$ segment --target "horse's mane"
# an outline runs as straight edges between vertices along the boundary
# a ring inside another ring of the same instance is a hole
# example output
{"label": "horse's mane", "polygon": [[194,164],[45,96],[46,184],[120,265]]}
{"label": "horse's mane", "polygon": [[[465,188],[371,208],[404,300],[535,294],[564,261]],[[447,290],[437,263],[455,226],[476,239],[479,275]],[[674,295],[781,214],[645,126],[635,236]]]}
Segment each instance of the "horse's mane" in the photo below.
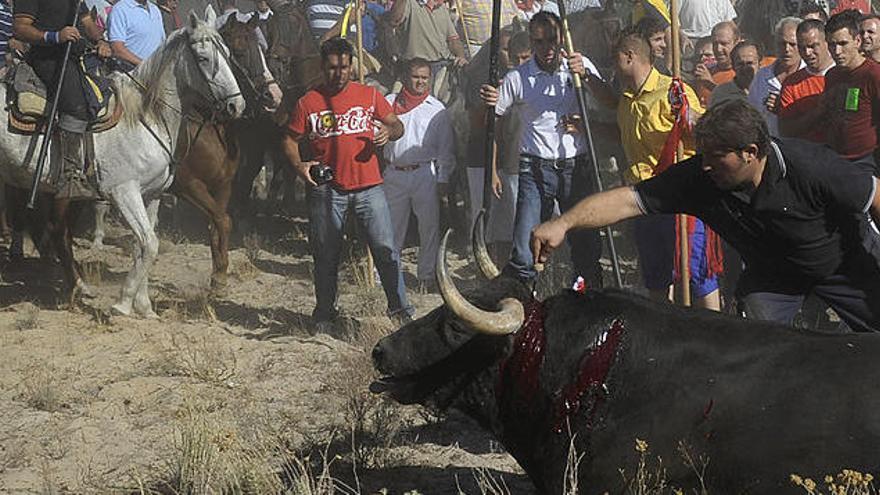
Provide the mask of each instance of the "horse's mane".
{"label": "horse's mane", "polygon": [[163,100],[162,90],[170,73],[169,69],[177,62],[190,39],[209,38],[220,38],[218,33],[206,25],[199,25],[188,37],[186,28],[180,29],[170,34],[162,44],[151,56],[146,59],[130,74],[138,83],[131,81],[127,76],[120,74],[115,75],[114,80],[119,104],[123,107],[125,124],[134,125],[142,118],[149,119],[158,117],[166,104]]}

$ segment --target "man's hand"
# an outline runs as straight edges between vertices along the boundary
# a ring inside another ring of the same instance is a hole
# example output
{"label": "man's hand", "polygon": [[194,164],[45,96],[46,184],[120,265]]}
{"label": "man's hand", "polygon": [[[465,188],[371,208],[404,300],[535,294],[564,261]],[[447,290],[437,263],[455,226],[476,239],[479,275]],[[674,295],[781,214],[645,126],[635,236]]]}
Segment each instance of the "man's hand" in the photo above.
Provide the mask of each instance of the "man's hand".
{"label": "man's hand", "polygon": [[494,107],[497,103],[499,95],[498,89],[488,84],[483,84],[480,89],[480,96],[485,105],[489,107]]}
{"label": "man's hand", "polygon": [[556,218],[541,224],[534,228],[531,234],[531,248],[535,264],[542,264],[546,262],[553,250],[557,248],[564,242],[568,227],[561,217]]}
{"label": "man's hand", "polygon": [[714,87],[715,83],[711,73],[709,69],[703,64],[697,64],[694,69],[694,75],[697,80],[703,82],[712,87]]}
{"label": "man's hand", "polygon": [[501,199],[503,192],[503,184],[498,173],[492,173],[492,182],[491,187],[494,194],[496,198]]}
{"label": "man's hand", "polygon": [[304,162],[296,163],[292,164],[295,171],[307,184],[309,184],[314,187],[318,187],[318,185],[311,177],[310,172],[310,168],[315,165],[319,165],[321,163],[317,161],[306,161]]}
{"label": "man's hand", "polygon": [[72,26],[68,26],[63,28],[59,32],[59,43],[73,42],[77,42],[81,39],[81,35],[78,28]]}
{"label": "man's hand", "polygon": [[772,113],[776,113],[778,109],[779,99],[779,93],[774,92],[770,92],[764,101],[765,106],[768,111]]}
{"label": "man's hand", "polygon": [[583,58],[581,54],[577,52],[573,52],[571,55],[567,55],[567,59],[570,71],[579,75],[582,77],[586,77],[586,71],[585,67],[583,63]]}
{"label": "man's hand", "polygon": [[373,143],[377,146],[383,146],[389,142],[390,138],[389,132],[384,124],[377,120],[374,124],[374,130]]}
{"label": "man's hand", "polygon": [[97,53],[99,57],[104,59],[112,57],[112,50],[109,43],[104,40],[99,40],[97,43]]}
{"label": "man's hand", "polygon": [[454,59],[453,63],[454,67],[459,68],[466,67],[464,66],[468,65],[468,60],[464,57],[459,56]]}

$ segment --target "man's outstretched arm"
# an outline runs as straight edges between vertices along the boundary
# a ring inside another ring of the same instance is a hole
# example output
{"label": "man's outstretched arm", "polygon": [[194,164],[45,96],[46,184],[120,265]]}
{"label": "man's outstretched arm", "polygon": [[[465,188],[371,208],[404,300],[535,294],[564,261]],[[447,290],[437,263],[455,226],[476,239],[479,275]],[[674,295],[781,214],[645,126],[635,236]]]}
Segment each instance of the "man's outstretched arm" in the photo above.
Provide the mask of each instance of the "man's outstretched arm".
{"label": "man's outstretched arm", "polygon": [[539,225],[532,231],[531,242],[532,253],[537,263],[544,263],[552,251],[562,244],[568,231],[581,228],[598,228],[613,224],[623,220],[635,217],[643,214],[639,206],[636,193],[632,187],[619,187],[611,190],[589,196],[581,201],[561,216]]}

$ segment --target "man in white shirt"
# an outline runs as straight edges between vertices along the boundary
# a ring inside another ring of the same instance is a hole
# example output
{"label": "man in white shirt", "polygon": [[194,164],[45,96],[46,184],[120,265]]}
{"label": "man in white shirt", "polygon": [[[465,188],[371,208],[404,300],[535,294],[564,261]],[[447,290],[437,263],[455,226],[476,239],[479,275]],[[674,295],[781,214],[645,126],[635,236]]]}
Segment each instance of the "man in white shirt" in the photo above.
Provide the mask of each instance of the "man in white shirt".
{"label": "man in white shirt", "polygon": [[682,34],[694,41],[711,35],[712,29],[715,25],[721,22],[733,20],[738,16],[729,0],[682,0],[678,3]]}
{"label": "man in white shirt", "polygon": [[417,216],[419,235],[419,251],[417,271],[420,291],[433,286],[439,242],[439,198],[445,191],[455,164],[455,144],[451,120],[442,102],[430,95],[431,68],[427,59],[415,58],[407,63],[403,88],[400,93],[389,94],[386,98],[404,125],[404,134],[399,140],[387,143],[384,148],[384,155],[387,165],[384,172],[384,187],[393,225],[395,249],[400,252],[403,248],[411,212]]}
{"label": "man in white shirt", "polygon": [[798,51],[796,31],[801,19],[793,17],[786,17],[778,22],[775,29],[775,35],[777,59],[773,64],[759,69],[748,90],[748,102],[760,112],[767,122],[771,137],[779,137],[778,119],[776,113],[780,91],[786,78],[803,68],[804,64]]}
{"label": "man in white shirt", "polygon": [[[563,212],[597,189],[592,171],[590,152],[572,79],[572,72],[580,73],[591,87],[604,86],[594,65],[577,52],[563,57],[560,19],[554,14],[544,11],[536,13],[528,25],[533,58],[505,75],[500,91],[489,85],[481,87],[481,96],[487,105],[494,106],[496,115],[503,120],[513,106],[518,106],[521,130],[519,187],[511,258],[503,272],[527,282],[536,277],[529,241],[532,228],[551,217],[556,202]],[[569,234],[575,276],[583,277],[588,287],[602,287],[601,268],[598,262],[601,252],[601,240],[597,230],[582,230]],[[496,195],[500,195],[500,181],[494,180],[493,185]]]}

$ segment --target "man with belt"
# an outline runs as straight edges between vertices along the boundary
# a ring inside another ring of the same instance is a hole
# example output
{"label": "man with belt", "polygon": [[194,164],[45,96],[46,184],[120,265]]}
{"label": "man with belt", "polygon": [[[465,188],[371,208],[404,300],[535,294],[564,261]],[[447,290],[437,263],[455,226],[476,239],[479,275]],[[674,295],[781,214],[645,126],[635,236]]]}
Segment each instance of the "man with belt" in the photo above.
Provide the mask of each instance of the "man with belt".
{"label": "man with belt", "polygon": [[427,60],[416,58],[407,63],[403,90],[398,94],[389,94],[386,98],[404,125],[405,130],[401,139],[387,144],[383,150],[387,165],[384,174],[384,185],[394,229],[395,247],[399,254],[403,247],[411,212],[417,216],[419,235],[419,251],[417,273],[420,290],[424,291],[433,285],[439,241],[439,198],[445,194],[455,163],[455,143],[451,121],[443,103],[430,95],[431,70]]}
{"label": "man with belt", "polygon": [[53,160],[53,176],[57,199],[91,199],[96,195],[87,184],[84,172],[83,147],[83,137],[89,124],[90,112],[85,94],[84,80],[78,59],[85,49],[82,30],[88,39],[99,43],[99,54],[109,55],[109,46],[101,40],[102,33],[83,3],[75,0],[16,0],[14,14],[14,32],[16,39],[31,45],[27,60],[51,94],[58,86],[58,79],[65,52],[65,43],[72,41],[73,45],[60,90],[58,113],[58,143],[60,147],[60,164]]}
{"label": "man with belt", "polygon": [[[310,187],[310,242],[315,262],[314,270],[316,301],[313,317],[318,331],[326,331],[338,314],[337,301],[338,266],[340,258],[343,229],[349,210],[353,210],[362,232],[366,235],[388,303],[388,316],[401,324],[411,319],[413,308],[409,305],[393,237],[390,215],[382,184],[376,149],[403,136],[404,128],[383,96],[373,88],[351,81],[353,48],[345,39],[335,38],[321,44],[321,57],[324,83],[306,93],[298,102],[292,114],[282,147],[294,170]],[[302,161],[298,142],[307,139],[316,161]]]}
{"label": "man with belt", "polygon": [[[487,105],[494,106],[496,115],[503,119],[514,104],[518,104],[521,129],[519,187],[516,210],[512,256],[504,271],[526,282],[537,276],[529,244],[530,231],[535,225],[550,218],[556,201],[563,212],[597,189],[591,166],[590,152],[572,80],[572,72],[581,74],[592,88],[603,84],[594,65],[576,52],[563,57],[561,21],[555,14],[543,11],[534,15],[528,26],[533,58],[505,75],[500,91],[490,85],[482,85],[481,96]],[[601,255],[601,241],[597,230],[582,230],[569,236],[575,275],[581,275],[589,287],[602,287],[601,268],[598,262]],[[494,180],[493,185],[496,195],[500,195],[500,181]]]}

